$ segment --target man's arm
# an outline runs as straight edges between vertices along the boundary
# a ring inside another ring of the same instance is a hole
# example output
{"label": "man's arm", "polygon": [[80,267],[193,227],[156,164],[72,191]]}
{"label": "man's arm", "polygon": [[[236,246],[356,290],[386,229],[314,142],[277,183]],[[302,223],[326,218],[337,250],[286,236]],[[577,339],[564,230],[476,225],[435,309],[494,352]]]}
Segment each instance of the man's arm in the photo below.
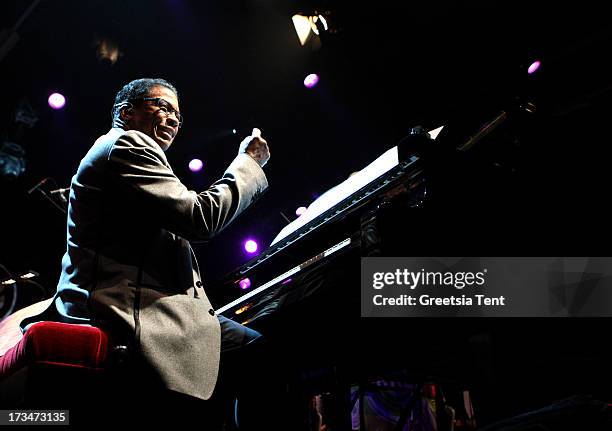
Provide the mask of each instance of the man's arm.
{"label": "man's arm", "polygon": [[127,131],[115,142],[109,151],[108,164],[111,176],[116,178],[119,183],[143,199],[147,206],[154,214],[147,214],[152,217],[158,217],[163,227],[188,239],[210,239],[226,226],[268,187],[267,179],[258,162],[252,156],[241,152],[232,162],[222,177],[207,190],[199,193],[187,189],[175,175],[167,164],[164,153],[155,143],[139,131]]}

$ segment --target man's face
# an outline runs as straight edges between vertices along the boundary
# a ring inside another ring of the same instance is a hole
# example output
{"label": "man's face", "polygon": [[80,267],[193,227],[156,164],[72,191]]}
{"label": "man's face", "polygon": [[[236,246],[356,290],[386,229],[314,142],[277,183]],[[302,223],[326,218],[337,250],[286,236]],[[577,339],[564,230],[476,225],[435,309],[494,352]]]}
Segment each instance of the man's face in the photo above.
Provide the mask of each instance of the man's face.
{"label": "man's face", "polygon": [[[134,103],[133,113],[127,121],[128,128],[140,131],[146,134],[156,141],[165,152],[172,143],[179,129],[179,121],[174,113],[168,113],[168,111],[154,101],[150,100],[140,100]],[[171,90],[162,86],[157,86],[152,88],[146,98],[160,98],[168,104],[173,111],[179,112],[178,100],[176,94]]]}

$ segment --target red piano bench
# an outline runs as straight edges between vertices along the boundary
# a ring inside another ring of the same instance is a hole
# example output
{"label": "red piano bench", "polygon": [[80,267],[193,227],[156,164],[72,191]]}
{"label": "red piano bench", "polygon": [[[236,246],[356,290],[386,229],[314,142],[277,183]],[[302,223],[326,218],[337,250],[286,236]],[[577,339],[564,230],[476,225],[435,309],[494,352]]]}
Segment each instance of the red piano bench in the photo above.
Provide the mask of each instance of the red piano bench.
{"label": "red piano bench", "polygon": [[21,340],[0,357],[0,405],[8,407],[31,407],[60,408],[88,397],[91,392],[99,393],[109,361],[109,337],[104,331],[96,327],[44,321],[34,324],[25,333]]}
{"label": "red piano bench", "polygon": [[[210,405],[182,394],[170,393],[158,384],[125,345],[116,345],[107,332],[97,327],[51,322],[40,322],[32,325],[23,336],[15,331],[2,330],[2,322],[0,322],[0,347],[11,345],[0,358],[0,409],[45,410],[67,410],[70,425],[81,427],[109,427],[118,425],[173,424],[183,422],[186,415],[201,417],[215,414],[215,404]],[[14,345],[10,338],[16,335],[18,342]],[[151,407],[151,401],[157,402],[158,409]],[[20,315],[13,320],[22,321]]]}

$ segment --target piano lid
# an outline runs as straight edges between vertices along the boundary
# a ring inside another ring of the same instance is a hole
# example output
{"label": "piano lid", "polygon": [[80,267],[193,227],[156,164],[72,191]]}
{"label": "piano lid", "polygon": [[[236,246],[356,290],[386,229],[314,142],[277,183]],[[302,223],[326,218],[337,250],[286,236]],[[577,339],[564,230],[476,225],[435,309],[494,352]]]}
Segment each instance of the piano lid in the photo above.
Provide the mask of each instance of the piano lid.
{"label": "piano lid", "polygon": [[[283,228],[270,244],[273,245],[297,230],[326,211],[339,203],[368,184],[380,177],[395,167],[399,164],[398,148],[395,146],[384,153],[363,169],[350,175],[345,181],[330,189],[310,204],[306,211],[298,218]],[[433,140],[436,138],[444,126],[432,130],[428,132]]]}

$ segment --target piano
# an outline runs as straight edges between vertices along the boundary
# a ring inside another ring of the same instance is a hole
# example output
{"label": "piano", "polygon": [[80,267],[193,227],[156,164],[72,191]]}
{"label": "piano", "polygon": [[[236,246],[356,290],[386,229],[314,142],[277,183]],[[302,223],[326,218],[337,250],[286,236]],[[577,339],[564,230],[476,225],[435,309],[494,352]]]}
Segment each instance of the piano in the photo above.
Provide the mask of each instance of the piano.
{"label": "piano", "polygon": [[[418,125],[407,136],[368,165],[325,193],[309,206],[306,212],[283,229],[266,250],[229,274],[222,282],[208,288],[217,313],[246,324],[273,313],[281,307],[283,294],[294,289],[296,279],[308,272],[323,268],[347,254],[354,255],[353,265],[344,272],[359,275],[359,256],[385,255],[389,256],[456,255],[453,250],[432,247],[431,234],[435,230],[449,238],[447,242],[470,242],[469,235],[456,235],[481,223],[476,218],[491,206],[506,213],[513,204],[507,197],[516,198],[513,160],[500,162],[500,158],[513,159],[512,151],[500,144],[500,137],[492,146],[490,137],[510,131],[510,147],[514,147],[514,137],[536,110],[531,102],[516,99],[484,125],[480,120],[467,125],[451,123],[428,132]],[[352,288],[359,291],[359,283]],[[480,144],[483,140],[490,145]]]}
{"label": "piano", "polygon": [[[447,244],[462,246],[472,240],[473,227],[482,224],[480,209],[497,199],[491,190],[500,190],[496,175],[512,186],[514,179],[506,180],[508,168],[500,175],[496,163],[491,175],[491,158],[488,149],[501,146],[490,138],[496,129],[505,132],[503,125],[518,117],[513,110],[504,110],[483,126],[479,120],[473,128],[451,124],[428,132],[419,127],[412,129],[409,135],[370,164],[318,198],[303,215],[282,230],[267,249],[226,276],[222,281],[206,287],[217,313],[258,330],[295,353],[291,359],[312,366],[317,363],[344,363],[353,361],[356,348],[364,361],[376,361],[377,352],[385,345],[385,367],[395,360],[403,362],[405,345],[397,339],[410,338],[410,345],[435,351],[435,345],[444,345],[445,352],[459,349],[466,335],[480,332],[482,321],[450,325],[442,319],[428,322],[426,331],[418,320],[407,319],[400,324],[392,325],[382,319],[361,319],[360,314],[360,264],[362,256],[453,256],[452,252],[465,251],[465,247],[449,248]],[[518,111],[531,113],[534,105],[524,104]],[[487,240],[500,240],[486,233]],[[512,229],[506,229],[507,236],[512,236]],[[324,359],[317,351],[325,351]]]}
{"label": "piano", "polygon": [[[307,272],[326,265],[340,256],[349,253],[362,254],[365,245],[363,235],[368,223],[379,209],[396,195],[402,193],[412,207],[417,207],[422,204],[425,193],[425,180],[421,156],[404,152],[395,145],[362,170],[354,173],[342,183],[327,191],[309,206],[306,212],[280,232],[269,247],[258,256],[232,272],[217,291],[236,292],[236,286],[249,287],[244,294],[217,308],[217,313],[245,324],[272,312],[285,290],[291,290],[295,279]],[[416,131],[411,144],[427,144],[434,141],[429,134],[420,135]]]}
{"label": "piano", "polygon": [[[458,146],[453,141],[457,139],[442,126],[428,132],[417,126],[396,146],[389,149],[363,169],[350,175],[345,181],[329,190],[312,203],[304,214],[281,230],[270,246],[259,255],[228,274],[222,282],[209,288],[217,313],[244,324],[255,324],[255,320],[272,315],[289,302],[297,302],[296,285],[304,283],[299,278],[344,261],[347,254],[351,256],[350,268],[344,268],[345,275],[352,277],[352,294],[358,299],[360,256],[407,256],[418,251],[426,252],[422,246],[430,243],[420,226],[423,218],[433,219],[428,207],[441,214],[445,210],[437,205],[454,202],[459,199],[454,189],[443,183],[455,181],[456,170],[466,166],[465,154],[484,135],[506,118],[504,113]],[[408,241],[413,246],[408,249],[405,245]]]}
{"label": "piano", "polygon": [[[603,374],[607,364],[597,349],[606,327],[598,321],[586,319],[422,318],[360,318],[360,257],[365,256],[463,256],[467,248],[475,254],[504,255],[517,243],[524,254],[531,252],[535,240],[542,240],[542,225],[535,222],[526,197],[534,185],[517,175],[513,165],[496,156],[509,154],[492,132],[509,117],[504,111],[487,124],[458,138],[454,133],[441,134],[434,140],[417,129],[407,140],[388,150],[364,169],[313,202],[306,213],[282,230],[267,250],[230,273],[222,282],[208,290],[218,313],[256,329],[272,340],[274,364],[299,370],[303,378],[300,391],[340,393],[350,385],[406,369],[412,382],[433,381],[470,389],[480,411],[506,415],[518,396],[533,398],[534,405],[554,399],[561,374],[568,391],[583,391],[583,381],[596,381],[599,377],[583,377],[582,373]],[[564,347],[575,344],[582,358],[572,363]],[[520,392],[537,380],[539,391]],[[337,407],[339,412],[351,411],[346,405]],[[492,158],[491,149],[501,148]],[[347,430],[351,423],[342,422]]]}

